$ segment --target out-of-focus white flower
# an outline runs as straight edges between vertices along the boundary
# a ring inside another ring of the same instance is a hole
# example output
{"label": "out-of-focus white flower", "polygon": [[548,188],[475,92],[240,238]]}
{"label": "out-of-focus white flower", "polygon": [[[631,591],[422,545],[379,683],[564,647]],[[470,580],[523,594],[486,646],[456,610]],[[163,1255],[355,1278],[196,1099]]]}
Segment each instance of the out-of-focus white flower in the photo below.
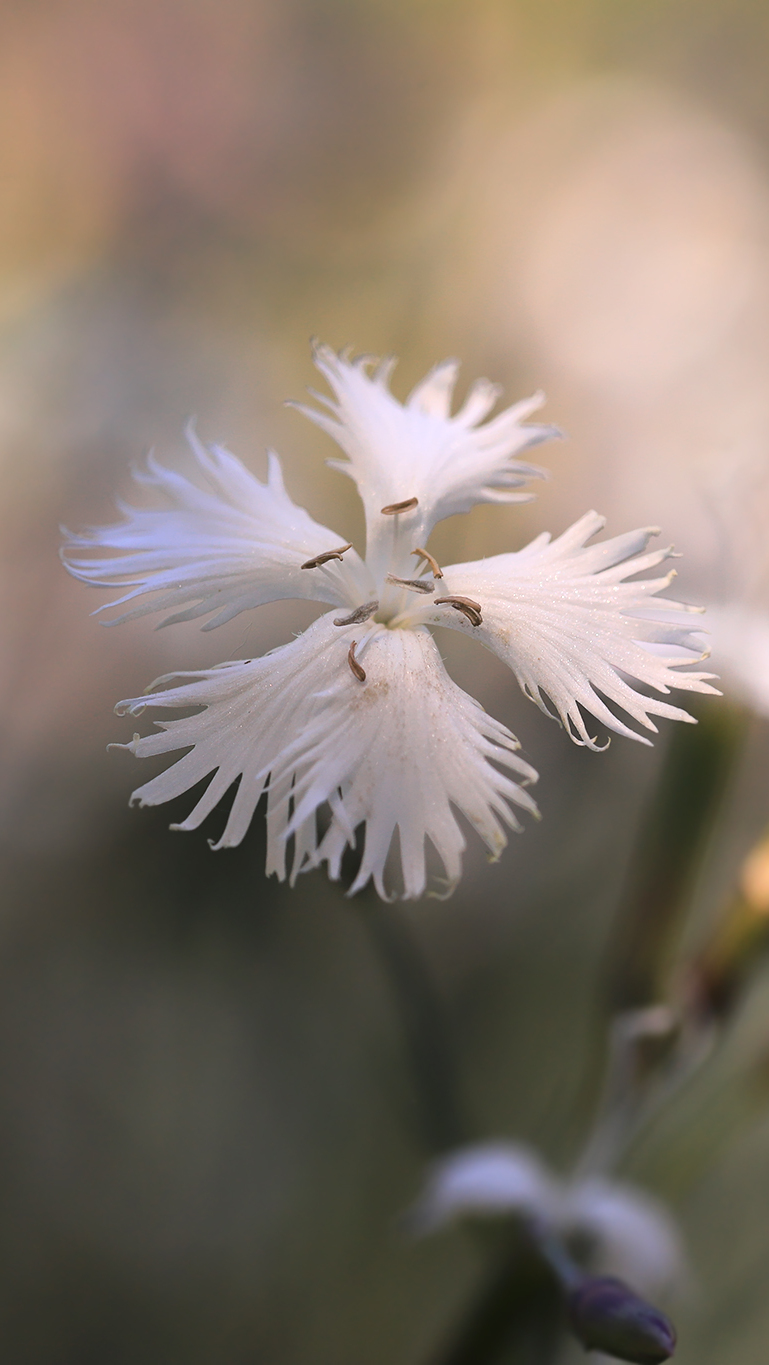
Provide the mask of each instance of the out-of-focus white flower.
{"label": "out-of-focus white flower", "polygon": [[615,1273],[641,1292],[653,1294],[681,1285],[685,1278],[685,1262],[680,1236],[674,1221],[662,1203],[637,1187],[602,1177],[593,1177],[564,1186],[559,1222],[567,1235],[575,1234],[588,1238],[594,1246],[596,1268],[602,1273]]}
{"label": "out-of-focus white flower", "polygon": [[494,1141],[460,1149],[432,1165],[421,1196],[408,1215],[408,1224],[416,1234],[432,1233],[463,1217],[501,1217],[513,1215],[534,1221],[535,1225],[568,1240],[575,1239],[586,1245],[592,1271],[617,1274],[639,1292],[653,1294],[681,1286],[685,1278],[685,1261],[679,1232],[666,1208],[649,1194],[627,1183],[596,1176],[572,1181],[556,1178],[533,1152],[521,1145]]}
{"label": "out-of-focus white flower", "polygon": [[[569,426],[586,453],[579,465],[579,482],[611,515],[661,518],[671,539],[685,547],[684,589],[702,603],[766,611],[769,606],[769,481],[766,454],[769,437],[769,252],[769,176],[745,131],[697,103],[633,77],[590,77],[548,99],[528,122],[525,139],[504,138],[492,163],[482,246],[490,322],[520,346],[522,325],[533,342],[530,364],[545,366]],[[746,651],[740,651],[738,632],[724,623],[724,658],[735,664],[723,681],[728,693],[733,680],[752,705],[758,633],[744,618]],[[712,668],[721,675],[718,624],[713,619]],[[555,497],[575,493],[564,480]],[[506,165],[496,159],[505,146]]]}
{"label": "out-of-focus white flower", "polygon": [[708,609],[708,634],[715,665],[722,676],[729,693],[760,715],[769,716],[769,613],[738,602],[723,605],[714,605]]}
{"label": "out-of-focus white flower", "polygon": [[460,1217],[476,1215],[538,1214],[550,1222],[558,1199],[558,1186],[537,1155],[523,1146],[501,1141],[481,1143],[459,1149],[432,1164],[424,1189],[409,1214],[410,1226],[419,1233],[431,1233]]}
{"label": "out-of-focus white flower", "polygon": [[[450,414],[457,363],[438,364],[402,406],[388,390],[392,361],[377,365],[317,347],[314,360],[334,392],[334,400],[315,395],[325,410],[300,409],[332,435],[349,458],[331,463],[354,478],[366,511],[366,559],[290,501],[275,454],[263,485],[222,447],[206,448],[189,432],[198,482],[150,460],[138,480],[166,497],[163,510],[121,505],[122,523],[71,537],[65,562],[73,575],[98,586],[121,585],[119,621],[154,611],[171,612],[166,623],[208,616],[207,629],[263,602],[305,597],[333,607],[293,642],[261,658],[158,679],[155,694],[120,702],[117,713],[138,715],[147,707],[204,709],[189,717],[159,723],[159,732],[123,745],[141,758],[188,748],[180,761],[133,793],[140,804],[158,804],[179,795],[211,774],[208,788],[179,829],[195,829],[239,778],[238,789],[218,849],[241,842],[262,793],[267,789],[268,871],[286,876],[286,841],[295,838],[291,875],[326,862],[332,878],[339,877],[342,854],[365,822],[365,847],[353,892],[372,878],[381,896],[387,852],[398,829],[403,895],[418,898],[426,887],[425,845],[428,838],[442,860],[449,887],[460,875],[464,839],[452,806],[464,814],[496,857],[506,843],[505,827],[520,828],[513,807],[537,813],[525,786],[536,778],[512,734],[450,680],[428,627],[446,626],[476,637],[511,667],[525,692],[548,714],[556,713],[577,743],[598,747],[586,728],[585,712],[613,730],[648,743],[610,707],[654,733],[653,715],[689,721],[688,713],[638,689],[712,691],[706,673],[676,671],[703,656],[690,631],[689,607],[655,598],[672,576],[625,581],[663,562],[670,550],[645,551],[654,527],[588,546],[605,522],[590,512],[553,542],[544,534],[520,551],[441,569],[426,549],[435,522],[483,502],[513,502],[529,496],[520,487],[541,472],[516,457],[555,433],[553,428],[523,422],[542,403],[539,394],[486,421],[499,393],[487,380],[476,382],[458,413]],[[325,834],[318,831],[317,812],[325,804],[331,812]]]}

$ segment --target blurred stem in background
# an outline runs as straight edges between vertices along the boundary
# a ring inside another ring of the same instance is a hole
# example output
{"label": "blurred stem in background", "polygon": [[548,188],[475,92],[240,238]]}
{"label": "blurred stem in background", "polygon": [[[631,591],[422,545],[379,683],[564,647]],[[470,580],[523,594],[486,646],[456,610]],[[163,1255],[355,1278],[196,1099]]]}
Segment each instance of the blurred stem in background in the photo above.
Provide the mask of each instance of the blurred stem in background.
{"label": "blurred stem in background", "polygon": [[495,1266],[457,1328],[452,1342],[434,1355],[428,1365],[493,1365],[502,1360],[536,1361],[538,1365],[550,1365],[555,1359],[561,1338],[564,1316],[560,1290],[544,1261],[527,1246],[519,1233],[502,1252],[497,1251]]}
{"label": "blurred stem in background", "polygon": [[747,925],[752,950],[756,913],[727,907],[710,942],[695,959],[676,965],[694,888],[707,844],[746,739],[750,713],[720,700],[692,706],[698,725],[678,727],[672,734],[662,771],[638,838],[605,967],[605,989],[611,1017],[608,1055],[590,1134],[576,1169],[582,1177],[614,1170],[622,1163],[634,1141],[701,1066],[718,1040],[725,1013],[716,1008],[717,997],[730,1002],[736,992],[731,978],[743,978]]}
{"label": "blurred stem in background", "polygon": [[[516,1218],[504,1221],[490,1239],[494,1248],[493,1267],[459,1324],[451,1343],[433,1357],[433,1365],[492,1365],[503,1360],[519,1360],[548,1365],[555,1361],[566,1323],[586,1349],[601,1349],[622,1359],[654,1365],[667,1359],[673,1349],[676,1334],[666,1317],[617,1279],[589,1275],[576,1264],[563,1241],[541,1220]],[[363,918],[387,977],[402,1025],[414,1079],[421,1139],[432,1156],[461,1148],[470,1141],[470,1128],[459,1099],[457,1075],[444,1011],[426,961],[398,912],[372,895],[364,896]]]}
{"label": "blurred stem in background", "polygon": [[719,919],[710,937],[689,966],[683,984],[683,991],[688,995],[690,1009],[719,1020],[728,1014],[750,969],[766,943],[769,926],[769,835],[765,835],[749,853],[742,866],[736,890]]}
{"label": "blurred stem in background", "polygon": [[[457,1072],[446,1015],[427,962],[398,910],[391,904],[383,904],[375,894],[366,891],[358,899],[362,919],[386,976],[400,1021],[414,1083],[420,1137],[430,1156],[437,1156],[469,1143],[474,1135],[460,1100]],[[502,1232],[502,1249],[493,1237],[495,1265],[468,1309],[450,1346],[436,1354],[433,1365],[489,1365],[517,1344],[529,1357],[545,1365],[554,1358],[563,1315],[558,1288],[542,1257],[538,1256],[516,1222]]]}
{"label": "blurred stem in background", "polygon": [[600,1350],[611,1357],[643,1365],[661,1365],[675,1350],[676,1332],[668,1318],[617,1277],[588,1274],[577,1264],[563,1243],[543,1221],[527,1219],[517,1227],[517,1240],[511,1240],[477,1302],[472,1306],[451,1345],[433,1358],[432,1365],[514,1365],[549,1365],[557,1359],[566,1325],[586,1350]]}
{"label": "blurred stem in background", "polygon": [[629,871],[626,894],[621,900],[614,940],[610,946],[605,976],[611,1013],[644,1006],[665,996],[673,956],[680,936],[701,857],[746,735],[749,714],[720,700],[696,702],[689,708],[699,721],[696,726],[680,725],[672,733],[663,768],[639,837]]}
{"label": "blurred stem in background", "polygon": [[[744,866],[740,888],[707,944],[674,981],[672,971],[701,857],[746,734],[747,715],[722,703],[700,705],[697,727],[679,727],[672,737],[658,786],[640,835],[608,961],[607,978],[613,1019],[605,1078],[586,1145],[573,1174],[580,1177],[609,1172],[619,1166],[636,1136],[701,1065],[720,1033],[719,1024],[764,936],[769,919],[769,840],[759,845]],[[630,1361],[659,1362],[671,1355],[676,1337],[669,1320],[620,1281],[589,1275],[573,1262],[564,1244],[549,1231],[512,1219],[491,1239],[493,1264],[447,1345],[433,1357],[433,1365],[492,1365],[503,1360],[549,1365],[555,1359],[566,1323],[583,1345]],[[419,1127],[426,1149],[437,1156],[471,1141],[471,1127],[462,1107],[444,1010],[418,945],[396,910],[367,895],[362,915],[393,992],[410,1058],[419,1108]]]}
{"label": "blurred stem in background", "polygon": [[763,943],[769,921],[769,852],[762,841],[742,869],[740,889],[723,908],[713,932],[699,952],[680,963],[680,947],[702,858],[747,735],[750,713],[721,701],[694,706],[699,722],[696,727],[679,727],[672,736],[660,779],[638,840],[605,969],[606,994],[614,1015],[602,1085],[588,1140],[577,1168],[581,1176],[611,1171],[623,1162],[632,1144],[710,1056],[748,970]]}
{"label": "blurred stem in background", "polygon": [[461,1105],[456,1064],[445,1010],[426,960],[399,912],[392,904],[382,903],[374,892],[367,888],[355,901],[361,912],[361,918],[385,972],[399,1017],[413,1078],[418,1115],[417,1121],[423,1143],[432,1156],[440,1154],[471,1140],[470,1126]]}

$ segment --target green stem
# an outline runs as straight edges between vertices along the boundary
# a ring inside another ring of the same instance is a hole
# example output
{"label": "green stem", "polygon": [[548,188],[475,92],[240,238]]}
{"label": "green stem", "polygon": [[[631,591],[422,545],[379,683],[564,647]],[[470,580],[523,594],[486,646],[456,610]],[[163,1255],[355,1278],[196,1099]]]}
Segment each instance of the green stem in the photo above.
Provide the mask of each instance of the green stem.
{"label": "green stem", "polygon": [[560,1340],[563,1320],[562,1294],[559,1285],[542,1259],[518,1241],[499,1261],[453,1336],[451,1344],[432,1358],[431,1365],[499,1365],[503,1361],[519,1361],[521,1365],[545,1365],[552,1360]]}
{"label": "green stem", "polygon": [[606,974],[612,1012],[641,1006],[660,998],[704,846],[745,736],[747,714],[719,700],[703,699],[690,706],[699,721],[696,726],[678,725],[673,733],[661,775],[646,816],[629,871],[620,921],[610,948]]}
{"label": "green stem", "polygon": [[400,916],[392,905],[383,903],[372,893],[363,897],[361,920],[365,925],[387,977],[396,1004],[414,1078],[422,1140],[430,1152],[440,1154],[469,1142],[472,1137],[459,1100],[456,1065],[448,1034],[445,1012],[424,957]]}
{"label": "green stem", "polygon": [[[449,1040],[445,1012],[423,954],[397,911],[372,895],[363,897],[362,918],[385,972],[394,998],[410,1060],[419,1108],[421,1138],[429,1150],[437,1155],[467,1143],[473,1139],[459,1100],[455,1061]],[[514,1350],[516,1360],[546,1365],[555,1358],[562,1319],[561,1292],[556,1283],[564,1271],[565,1253],[558,1247],[539,1248],[538,1233],[516,1230],[446,1347],[435,1356],[433,1365],[493,1365]]]}

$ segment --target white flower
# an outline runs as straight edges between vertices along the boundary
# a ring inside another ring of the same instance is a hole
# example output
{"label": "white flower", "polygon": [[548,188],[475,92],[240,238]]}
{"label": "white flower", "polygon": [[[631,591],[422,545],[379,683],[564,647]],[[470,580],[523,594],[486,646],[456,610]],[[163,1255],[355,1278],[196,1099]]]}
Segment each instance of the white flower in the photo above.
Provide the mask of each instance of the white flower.
{"label": "white flower", "polygon": [[432,1233],[463,1217],[502,1217],[512,1215],[531,1220],[567,1239],[584,1243],[594,1272],[617,1274],[639,1292],[651,1294],[682,1287],[686,1281],[685,1258],[678,1229],[665,1207],[651,1195],[628,1183],[602,1177],[566,1181],[553,1175],[533,1152],[521,1145],[501,1141],[476,1144],[457,1150],[432,1165],[422,1193],[408,1215],[408,1225],[419,1235]]}
{"label": "white flower", "polygon": [[[539,395],[486,421],[499,391],[485,380],[474,385],[459,413],[449,411],[457,367],[454,361],[437,366],[402,405],[389,392],[390,361],[377,366],[317,347],[314,360],[335,393],[304,412],[337,439],[349,460],[330,462],[354,478],[366,509],[366,559],[290,500],[274,453],[264,485],[222,447],[205,448],[190,430],[195,480],[150,461],[137,480],[165,497],[166,507],[148,510],[122,505],[123,522],[70,538],[65,562],[73,575],[98,586],[120,585],[115,622],[156,611],[170,612],[166,623],[207,616],[206,630],[264,602],[305,597],[332,607],[299,638],[262,658],[157,680],[154,695],[120,702],[117,712],[138,715],[146,707],[203,708],[192,716],[158,723],[158,732],[124,746],[139,757],[190,749],[176,764],[133,793],[141,805],[166,802],[212,774],[203,798],[179,828],[194,829],[239,779],[238,789],[218,849],[241,842],[264,789],[268,792],[268,871],[286,877],[288,840],[294,839],[290,876],[326,861],[331,877],[338,878],[342,853],[365,823],[365,845],[353,892],[371,879],[384,897],[384,863],[397,829],[404,897],[418,898],[426,887],[426,839],[435,846],[450,888],[460,876],[464,838],[454,811],[464,814],[496,857],[506,844],[506,828],[519,829],[515,808],[537,813],[526,787],[537,775],[519,756],[515,737],[450,680],[429,628],[443,625],[475,636],[510,665],[529,697],[558,715],[576,742],[597,747],[586,729],[585,713],[620,733],[648,742],[609,707],[654,732],[653,716],[691,720],[684,711],[636,689],[713,691],[704,673],[674,671],[703,656],[690,634],[687,606],[653,599],[672,575],[629,583],[625,580],[664,561],[670,550],[645,551],[653,528],[588,546],[604,520],[591,512],[553,543],[543,534],[521,551],[441,569],[425,548],[436,521],[482,502],[518,502],[522,483],[542,472],[516,458],[554,433],[554,428],[522,422],[541,404]],[[318,828],[318,811],[330,812],[325,833]]]}
{"label": "white flower", "polygon": [[712,653],[720,672],[728,682],[730,694],[761,716],[769,716],[769,612],[735,601],[727,604],[714,604],[708,608],[708,631]]}

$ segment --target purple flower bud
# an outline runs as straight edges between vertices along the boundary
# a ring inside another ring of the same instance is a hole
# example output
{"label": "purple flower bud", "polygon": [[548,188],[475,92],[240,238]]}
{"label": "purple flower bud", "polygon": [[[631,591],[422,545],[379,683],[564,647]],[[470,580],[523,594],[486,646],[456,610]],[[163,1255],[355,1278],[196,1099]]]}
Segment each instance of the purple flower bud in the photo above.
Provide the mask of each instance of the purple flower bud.
{"label": "purple flower bud", "polygon": [[567,1307],[573,1331],[586,1350],[600,1350],[609,1355],[640,1365],[659,1365],[673,1354],[676,1342],[675,1328],[664,1314],[641,1298],[619,1279],[607,1276],[596,1277],[586,1276],[567,1295]]}

